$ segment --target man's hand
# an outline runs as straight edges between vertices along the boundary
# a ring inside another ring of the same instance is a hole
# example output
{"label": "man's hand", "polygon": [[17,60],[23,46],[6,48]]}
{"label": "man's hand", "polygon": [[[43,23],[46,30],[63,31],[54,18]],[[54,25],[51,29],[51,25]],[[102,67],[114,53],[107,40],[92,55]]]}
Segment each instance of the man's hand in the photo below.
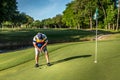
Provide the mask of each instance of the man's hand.
{"label": "man's hand", "polygon": [[40,48],[37,49],[41,52],[43,50]]}
{"label": "man's hand", "polygon": [[40,48],[42,52],[43,48],[47,45],[47,41],[46,44],[45,42],[41,48]]}
{"label": "man's hand", "polygon": [[33,43],[34,47],[37,48],[41,53],[42,49],[38,47],[37,47],[36,43]]}

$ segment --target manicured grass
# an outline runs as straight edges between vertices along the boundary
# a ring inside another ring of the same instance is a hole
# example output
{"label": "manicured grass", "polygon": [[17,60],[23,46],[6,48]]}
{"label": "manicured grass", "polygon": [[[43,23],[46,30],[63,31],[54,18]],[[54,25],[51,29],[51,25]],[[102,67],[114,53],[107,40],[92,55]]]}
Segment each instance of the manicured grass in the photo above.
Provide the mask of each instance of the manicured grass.
{"label": "manicured grass", "polygon": [[[66,43],[50,45],[49,44],[48,49],[50,52],[50,58],[53,65],[49,67],[45,66],[46,62],[44,56],[41,55],[40,60],[40,62],[39,62],[42,66],[38,68],[34,68],[34,63],[35,61],[33,60],[34,56],[34,50],[35,49],[31,48],[25,50],[13,52],[10,52],[6,54],[0,54],[0,70],[1,68],[0,75],[0,80],[119,80],[120,78],[119,73],[120,75],[120,67],[119,69],[120,63],[120,52],[119,48],[120,44],[120,39],[113,39],[115,40],[99,41],[98,44],[98,62],[96,65],[94,62],[95,44],[95,42],[78,42]],[[6,70],[2,70],[1,66],[4,66],[4,64],[9,68],[3,68]],[[17,65],[13,67],[10,64]],[[23,60],[27,60],[25,62],[23,62]],[[25,57],[28,59],[30,60],[28,60],[25,59]],[[20,64],[17,64],[17,60],[18,62]],[[16,62],[14,61],[15,59],[16,61]]]}
{"label": "manicured grass", "polygon": [[[34,48],[29,48],[27,49],[15,51],[11,52],[13,51],[9,52],[8,52],[1,54],[0,55],[0,61],[3,63],[0,63],[0,72],[2,70],[16,66],[29,61],[34,59]],[[63,45],[57,44],[59,45],[51,45],[53,46],[49,45],[48,47],[50,53],[51,52],[58,49],[68,45],[69,44],[61,44]]]}
{"label": "manicured grass", "polygon": [[0,31],[0,37],[1,43],[4,40],[9,42],[9,41],[13,42],[18,40],[18,42],[30,40],[31,40],[32,43],[32,37],[38,32],[42,32],[48,35],[49,40],[55,42],[70,42],[68,43],[50,44],[48,45],[48,49],[50,56],[50,60],[53,65],[49,67],[46,66],[46,61],[42,53],[40,56],[40,62],[41,67],[37,68],[34,67],[34,62],[35,64],[34,57],[34,49],[33,47],[21,50],[13,51],[1,54],[0,55],[0,80],[120,80],[120,75],[119,77],[120,71],[120,67],[119,69],[120,63],[120,49],[119,51],[120,43],[120,34],[115,32],[99,31],[102,32],[98,34],[109,34],[107,33],[113,34],[109,37],[107,37],[107,40],[103,41],[98,41],[98,63],[96,64],[94,63],[95,45],[95,41],[81,42],[73,42],[75,41],[79,41],[83,40],[90,39],[95,36],[95,32],[94,31],[76,30],[72,29],[72,30],[67,29],[63,29],[59,30],[55,29],[51,30],[47,29],[46,30],[38,29],[21,30],[17,29],[19,30],[6,30]]}

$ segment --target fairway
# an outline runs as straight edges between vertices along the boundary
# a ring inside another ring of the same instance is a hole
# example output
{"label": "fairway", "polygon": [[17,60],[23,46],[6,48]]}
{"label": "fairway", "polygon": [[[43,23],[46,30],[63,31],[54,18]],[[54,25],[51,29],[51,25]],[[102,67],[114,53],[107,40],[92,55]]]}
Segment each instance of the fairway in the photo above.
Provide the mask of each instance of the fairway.
{"label": "fairway", "polygon": [[[96,65],[94,62],[95,44],[95,42],[78,42],[66,43],[50,45],[49,44],[48,49],[50,52],[50,56],[51,62],[53,65],[49,67],[46,66],[46,62],[44,57],[42,53],[40,57],[40,62],[39,62],[42,66],[38,67],[40,68],[35,68],[34,65],[34,59],[33,61],[34,55],[34,50],[35,49],[31,48],[24,50],[13,52],[11,52],[7,54],[1,54],[0,59],[0,66],[4,66],[4,64],[12,64],[13,61],[14,65],[5,65],[7,66],[6,69],[1,68],[0,75],[0,80],[119,80],[120,78],[119,73],[120,75],[120,67],[119,69],[120,63],[120,50],[119,52],[120,40],[118,39],[115,40],[101,41],[98,42],[98,62]],[[25,58],[29,58],[29,59],[24,62],[23,61],[19,62],[19,60],[17,65],[17,60],[24,59],[24,56],[28,56]]]}

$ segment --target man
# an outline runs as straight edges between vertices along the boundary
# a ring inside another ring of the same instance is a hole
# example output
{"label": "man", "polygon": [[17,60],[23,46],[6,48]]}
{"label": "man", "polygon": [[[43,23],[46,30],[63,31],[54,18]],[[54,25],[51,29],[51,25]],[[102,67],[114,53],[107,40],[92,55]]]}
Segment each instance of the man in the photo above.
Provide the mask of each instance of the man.
{"label": "man", "polygon": [[38,60],[39,62],[39,53],[43,51],[45,53],[45,57],[47,62],[47,66],[50,66],[51,65],[49,61],[49,57],[47,49],[46,45],[47,47],[48,40],[46,35],[42,33],[36,33],[38,34],[34,36],[33,41],[33,45],[35,48],[35,60],[36,62],[35,67],[39,67]]}

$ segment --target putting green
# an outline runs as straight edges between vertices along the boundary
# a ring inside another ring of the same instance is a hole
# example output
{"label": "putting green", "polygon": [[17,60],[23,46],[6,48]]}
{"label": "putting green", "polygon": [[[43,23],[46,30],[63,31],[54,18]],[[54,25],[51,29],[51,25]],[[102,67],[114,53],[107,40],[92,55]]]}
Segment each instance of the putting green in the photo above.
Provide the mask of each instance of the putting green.
{"label": "putting green", "polygon": [[[12,67],[12,66],[0,71],[0,80],[119,80],[120,78],[119,73],[120,75],[120,67],[119,69],[120,63],[120,49],[119,51],[120,44],[120,40],[109,40],[107,41],[99,41],[98,44],[98,62],[96,65],[94,62],[95,44],[95,42],[77,42],[60,44],[56,44],[48,46],[48,50],[50,50],[50,56],[51,62],[53,65],[49,67],[48,67],[45,65],[46,61],[44,57],[45,56],[40,56],[40,58],[39,62],[42,66],[38,68],[36,68],[34,67],[34,63],[35,61],[33,60],[34,56],[34,49],[32,48],[25,50],[15,52],[11,52],[7,54],[2,54],[0,57],[0,65],[3,66],[4,66],[5,63],[11,63],[13,66],[12,62],[17,66]],[[32,57],[23,63],[22,61],[20,62],[18,61],[21,64],[17,64],[17,61],[18,58],[18,60],[25,59],[24,56],[27,58]],[[15,60],[15,58],[14,54],[15,55],[19,57],[17,58]],[[21,56],[18,56],[18,52]],[[14,59],[12,59],[12,55],[13,57]],[[16,61],[16,62],[13,61],[16,60]]]}

